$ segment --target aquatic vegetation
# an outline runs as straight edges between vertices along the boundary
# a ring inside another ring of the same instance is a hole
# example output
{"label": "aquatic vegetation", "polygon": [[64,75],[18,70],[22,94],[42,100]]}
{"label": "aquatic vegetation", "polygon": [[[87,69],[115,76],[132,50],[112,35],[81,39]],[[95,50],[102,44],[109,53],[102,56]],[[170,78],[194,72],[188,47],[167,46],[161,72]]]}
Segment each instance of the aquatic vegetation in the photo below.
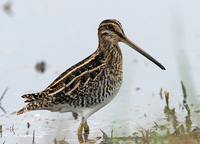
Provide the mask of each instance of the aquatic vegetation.
{"label": "aquatic vegetation", "polygon": [[4,96],[6,93],[8,89],[7,87],[0,98],[0,108],[4,113],[5,115],[6,113],[5,109],[1,106],[1,102],[4,97]]}
{"label": "aquatic vegetation", "polygon": [[163,144],[167,143],[172,144],[182,143],[189,144],[198,144],[200,141],[200,128],[196,126],[192,126],[191,114],[189,106],[186,102],[187,95],[186,93],[186,89],[182,81],[181,84],[183,92],[183,99],[184,97],[183,103],[185,110],[186,108],[187,114],[185,117],[185,123],[182,123],[178,121],[178,117],[176,111],[175,113],[175,108],[170,109],[169,104],[169,98],[170,96],[168,91],[164,91],[165,101],[166,99],[166,105],[163,111],[166,117],[166,120],[171,122],[171,124],[174,129],[173,131],[168,127],[170,126],[166,124],[160,125],[156,122],[153,123],[155,124],[151,129],[147,129],[140,127],[137,132],[132,135],[134,136],[128,137],[114,137],[113,135],[113,131],[112,129],[111,136],[110,138],[106,133],[101,130],[102,134],[103,134],[102,139],[102,143],[118,143],[122,142],[127,143],[134,143],[139,144],[143,143],[148,144]]}

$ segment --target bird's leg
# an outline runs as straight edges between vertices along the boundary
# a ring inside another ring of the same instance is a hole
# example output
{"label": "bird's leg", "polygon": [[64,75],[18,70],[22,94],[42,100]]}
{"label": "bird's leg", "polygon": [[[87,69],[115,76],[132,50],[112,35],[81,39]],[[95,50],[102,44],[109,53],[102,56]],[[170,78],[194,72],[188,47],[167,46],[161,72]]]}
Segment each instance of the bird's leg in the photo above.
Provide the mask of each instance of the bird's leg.
{"label": "bird's leg", "polygon": [[89,127],[87,123],[87,119],[86,121],[84,117],[82,117],[82,119],[78,129],[78,134],[82,134],[83,129],[85,130],[83,131],[87,134],[89,134]]}
{"label": "bird's leg", "polygon": [[86,118],[82,117],[81,122],[78,129],[78,134],[82,134],[83,129],[84,127],[85,119]]}
{"label": "bird's leg", "polygon": [[80,124],[78,130],[78,134],[82,134],[83,129],[83,125],[85,124],[81,123]]}
{"label": "bird's leg", "polygon": [[85,122],[83,126],[84,128],[84,132],[88,134],[89,134],[89,127],[87,123],[87,120],[85,120]]}

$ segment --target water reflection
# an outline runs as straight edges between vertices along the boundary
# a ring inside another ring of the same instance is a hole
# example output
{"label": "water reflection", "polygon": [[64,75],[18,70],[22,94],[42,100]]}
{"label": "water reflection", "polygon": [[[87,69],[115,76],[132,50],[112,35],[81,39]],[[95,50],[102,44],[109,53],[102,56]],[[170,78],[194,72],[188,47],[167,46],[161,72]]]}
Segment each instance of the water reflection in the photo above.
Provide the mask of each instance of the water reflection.
{"label": "water reflection", "polygon": [[79,143],[86,143],[88,140],[88,135],[90,135],[85,133],[83,134],[77,134]]}

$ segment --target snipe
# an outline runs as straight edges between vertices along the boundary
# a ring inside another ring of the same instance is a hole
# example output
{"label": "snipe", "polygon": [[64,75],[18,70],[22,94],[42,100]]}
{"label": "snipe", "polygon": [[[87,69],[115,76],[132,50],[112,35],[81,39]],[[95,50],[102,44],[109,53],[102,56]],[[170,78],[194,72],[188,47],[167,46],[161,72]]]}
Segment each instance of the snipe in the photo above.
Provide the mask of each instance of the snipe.
{"label": "snipe", "polygon": [[147,53],[132,42],[125,36],[122,26],[119,21],[112,19],[102,21],[98,29],[98,33],[99,43],[97,50],[87,58],[76,64],[64,72],[43,91],[38,93],[28,94],[23,95],[22,97],[28,99],[24,102],[29,102],[26,106],[17,112],[17,114],[21,114],[28,111],[35,110],[49,110],[55,112],[71,112],[79,114],[82,118],[81,124],[78,129],[78,133],[82,133],[84,127],[85,132],[89,132],[89,127],[87,124],[87,118],[107,104],[115,97],[119,90],[121,86],[123,78],[122,61],[122,53],[120,48],[117,42],[123,42],[153,62],[157,65],[162,69],[165,70],[165,67],[162,65]]}

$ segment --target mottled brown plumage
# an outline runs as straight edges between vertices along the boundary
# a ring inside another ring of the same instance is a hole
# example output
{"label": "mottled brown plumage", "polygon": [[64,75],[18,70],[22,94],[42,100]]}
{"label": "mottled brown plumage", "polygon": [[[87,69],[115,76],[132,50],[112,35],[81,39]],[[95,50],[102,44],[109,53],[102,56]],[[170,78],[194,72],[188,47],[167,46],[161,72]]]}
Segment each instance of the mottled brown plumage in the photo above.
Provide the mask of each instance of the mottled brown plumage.
{"label": "mottled brown plumage", "polygon": [[28,102],[27,106],[20,110],[17,114],[21,114],[28,111],[33,110],[46,110],[62,112],[70,112],[77,113],[82,116],[82,122],[78,130],[78,133],[81,133],[84,126],[86,131],[90,131],[86,121],[88,117],[101,108],[107,104],[115,97],[119,90],[121,86],[123,78],[122,63],[122,53],[120,48],[117,42],[123,42],[125,43],[146,57],[163,69],[165,69],[162,65],[132,42],[126,37],[123,31],[122,26],[119,21],[113,19],[103,20],[98,29],[99,45],[96,51],[88,57],[82,61],[76,64],[64,72],[43,91],[38,93],[28,94],[23,95],[22,97],[28,99],[24,102]]}

